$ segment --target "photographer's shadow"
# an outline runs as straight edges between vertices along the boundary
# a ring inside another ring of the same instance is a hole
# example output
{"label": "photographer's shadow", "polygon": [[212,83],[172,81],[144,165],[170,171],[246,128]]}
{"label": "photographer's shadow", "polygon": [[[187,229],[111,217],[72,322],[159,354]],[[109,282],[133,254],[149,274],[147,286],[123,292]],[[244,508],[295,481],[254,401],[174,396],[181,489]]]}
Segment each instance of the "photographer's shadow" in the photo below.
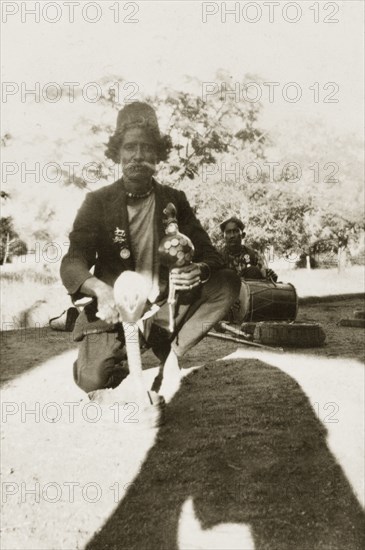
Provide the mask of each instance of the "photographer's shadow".
{"label": "photographer's shadow", "polygon": [[124,549],[133,550],[178,550],[179,520],[187,502],[192,502],[196,517],[192,523],[192,529],[209,530],[222,524],[232,523],[248,525],[255,549],[281,550],[297,548],[301,550],[327,549],[352,550],[364,548],[363,512],[343,472],[326,445],[326,429],[317,418],[305,394],[292,378],[278,369],[256,360],[217,361],[189,374],[166,409],[166,421],[159,431],[155,445],[148,454],[139,474],[114,513],[87,546],[88,550]]}

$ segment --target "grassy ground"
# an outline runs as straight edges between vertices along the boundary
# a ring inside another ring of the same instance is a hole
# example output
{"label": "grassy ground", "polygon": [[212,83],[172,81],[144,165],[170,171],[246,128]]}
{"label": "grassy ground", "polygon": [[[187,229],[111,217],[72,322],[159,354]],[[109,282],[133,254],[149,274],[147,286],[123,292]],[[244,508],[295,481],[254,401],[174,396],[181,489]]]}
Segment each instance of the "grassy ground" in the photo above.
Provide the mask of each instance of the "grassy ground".
{"label": "grassy ground", "polygon": [[[364,300],[356,299],[335,301],[322,304],[305,304],[300,307],[297,321],[321,323],[326,333],[326,341],[324,347],[301,349],[297,351],[310,355],[314,353],[319,356],[356,358],[364,361],[364,331],[360,328],[343,327],[338,324],[340,319],[352,317],[354,309],[364,309]],[[65,351],[76,348],[76,344],[72,341],[72,333],[55,332],[48,327],[5,331],[1,332],[2,350],[2,359],[1,380],[2,384],[54,356]],[[187,368],[215,358],[227,355],[237,348],[237,344],[228,342],[218,341],[207,337],[187,354],[182,361],[182,366]],[[149,368],[157,366],[158,361],[149,350],[143,357],[144,367]]]}
{"label": "grassy ground", "polygon": [[1,332],[2,360],[2,366],[0,376],[0,383],[3,384],[49,359],[70,349],[74,349],[77,345],[73,342],[72,333],[56,332],[47,327],[42,328],[14,330],[5,331]]}
{"label": "grassy ground", "polygon": [[[21,501],[21,491],[7,500],[3,526],[3,548],[8,550],[75,549],[87,546],[88,550],[177,550],[182,508],[192,499],[195,517],[202,536],[221,525],[247,525],[257,550],[359,550],[364,547],[363,512],[345,473],[330,448],[327,430],[340,429],[340,439],[351,455],[359,451],[352,443],[362,437],[358,425],[362,413],[336,397],[331,387],[325,394],[325,401],[315,396],[325,416],[332,412],[322,408],[329,401],[339,402],[339,424],[324,424],[314,410],[307,390],[284,370],[257,359],[215,361],[237,350],[237,344],[206,338],[183,358],[182,367],[205,365],[187,375],[180,388],[166,408],[166,421],[155,439],[135,433],[127,436],[120,425],[93,424],[81,419],[79,424],[66,422],[64,402],[80,403],[80,392],[72,382],[72,343],[69,334],[28,329],[3,333],[5,339],[3,369],[5,401],[13,401],[34,411],[34,402],[59,404],[63,413],[62,421],[51,423],[43,417],[38,425],[31,416],[24,423],[18,415],[12,415],[3,427],[3,482],[33,488],[38,481],[41,488],[56,482],[63,491],[61,500],[56,502],[36,501],[30,496]],[[327,333],[327,344],[321,348],[301,350],[309,360],[296,369],[304,374],[307,369],[322,373],[321,383],[327,388],[327,376],[316,363],[317,356],[343,358],[341,388],[355,396],[352,358],[363,358],[363,329],[337,326],[338,320],[364,305],[360,299],[301,306],[298,320],[321,321]],[[97,482],[102,490],[102,498],[96,503],[85,502],[78,487]],[[68,502],[65,483],[77,483],[75,503]],[[194,543],[179,548],[218,548],[212,545],[197,544],[192,526],[188,524]],[[150,351],[142,357],[146,370],[158,364]],[[116,482],[123,489],[117,503],[112,499]],[[333,379],[338,381],[337,362],[328,365]],[[227,542],[220,549],[232,549],[227,526]],[[51,359],[55,354],[71,349],[70,353]],[[355,424],[356,429],[350,445],[349,433]],[[31,369],[48,358],[46,366]],[[349,420],[344,421],[346,410]]]}
{"label": "grassy ground", "polygon": [[[136,480],[115,512],[87,546],[87,550],[159,548],[173,550],[178,548],[177,535],[181,508],[188,498],[193,500],[196,519],[203,533],[222,524],[249,525],[255,548],[262,550],[314,550],[360,550],[365,543],[363,532],[364,515],[342,470],[327,445],[326,428],[316,417],[300,385],[282,371],[256,360],[238,361],[227,361],[218,365],[213,360],[230,353],[236,345],[206,338],[184,358],[184,367],[204,363],[204,368],[189,375],[168,407],[166,421]],[[364,330],[337,326],[340,318],[352,315],[353,310],[364,306],[363,301],[356,299],[301,307],[298,320],[322,322],[327,335],[326,345],[321,348],[300,350],[310,357],[311,364],[315,363],[315,356],[364,358]]]}
{"label": "grassy ground", "polygon": [[[328,425],[331,430],[339,426],[339,447],[348,445],[350,455],[359,452],[355,445],[361,431],[350,418],[361,418],[361,410],[352,411],[344,399],[336,399],[334,389],[325,390],[325,400],[315,396],[310,402],[301,384],[283,370],[253,358],[216,363],[216,359],[233,353],[239,344],[215,340],[207,337],[184,357],[181,363],[182,368],[204,365],[202,369],[189,373],[166,409],[166,421],[156,438],[120,432],[116,438],[116,427],[90,423],[72,424],[63,421],[53,424],[43,420],[40,424],[19,421],[18,415],[11,416],[2,436],[4,458],[3,482],[33,487],[38,480],[42,486],[57,482],[62,489],[68,482],[77,482],[79,486],[97,482],[103,491],[103,500],[90,504],[82,498],[72,504],[63,496],[59,503],[33,502],[29,496],[23,503],[18,493],[6,505],[3,538],[6,550],[74,549],[86,547],[90,550],[173,550],[197,547],[197,531],[202,538],[220,526],[227,526],[227,540],[219,548],[232,549],[230,525],[249,526],[249,537],[257,550],[361,550],[365,545],[362,528],[364,516],[349,480],[359,479],[356,460],[352,478],[338,463],[330,447],[326,426],[315,412],[312,401],[317,401],[323,415],[328,416],[332,410],[321,410],[329,402],[339,402],[340,419],[348,413],[347,425]],[[44,326],[50,317],[60,314],[70,303],[55,273],[39,269],[2,274],[2,294],[6,298],[2,320],[9,323],[2,332],[2,382],[7,400],[34,410],[34,402],[56,402],[62,407],[65,400],[80,405],[82,394],[72,381],[72,363],[77,349],[71,334],[53,331]],[[326,343],[322,348],[293,350],[308,355],[308,365],[301,365],[302,376],[307,368],[317,372],[316,357],[343,358],[344,378],[353,394],[353,359],[364,360],[364,329],[339,326],[339,319],[352,316],[354,310],[365,308],[362,300],[352,298],[300,305],[297,321],[321,322],[326,333]],[[343,276],[329,270],[301,270],[279,273],[282,281],[293,281],[300,297],[363,292],[363,268],[354,268]],[[195,524],[187,521],[186,532],[192,536],[192,543],[178,544],[182,510],[192,501]],[[149,350],[143,357],[144,369],[156,368],[158,361]],[[122,489],[119,505],[112,501],[116,481]],[[200,548],[218,548],[215,535],[210,542]],[[46,361],[45,368],[35,368]]]}
{"label": "grassy ground", "polygon": [[[351,318],[355,309],[361,309],[365,307],[363,300],[356,298],[325,303],[301,305],[296,321],[321,323],[326,333],[326,341],[323,347],[313,349],[309,348],[298,350],[303,353],[329,357],[346,357],[364,360],[365,347],[363,329],[339,326],[339,320],[343,318]],[[17,330],[2,331],[1,335],[2,351],[2,366],[0,379],[2,384],[54,356],[67,350],[76,348],[76,344],[72,341],[72,333],[55,332],[48,327],[39,327]],[[187,368],[215,358],[227,355],[237,348],[237,344],[215,340],[207,337],[184,357],[182,366]],[[145,369],[157,366],[158,361],[150,351],[143,356]]]}

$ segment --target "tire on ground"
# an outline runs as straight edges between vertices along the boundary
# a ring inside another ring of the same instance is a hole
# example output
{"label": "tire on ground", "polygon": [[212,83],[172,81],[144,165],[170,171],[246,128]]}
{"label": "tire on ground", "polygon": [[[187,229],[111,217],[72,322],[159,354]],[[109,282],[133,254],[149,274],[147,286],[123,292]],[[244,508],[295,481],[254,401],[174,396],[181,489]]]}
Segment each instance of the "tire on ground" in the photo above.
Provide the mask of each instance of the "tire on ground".
{"label": "tire on ground", "polygon": [[254,340],[258,341],[263,344],[303,348],[308,348],[321,346],[325,343],[326,336],[322,326],[318,323],[295,323],[273,322],[260,322],[255,325]]}

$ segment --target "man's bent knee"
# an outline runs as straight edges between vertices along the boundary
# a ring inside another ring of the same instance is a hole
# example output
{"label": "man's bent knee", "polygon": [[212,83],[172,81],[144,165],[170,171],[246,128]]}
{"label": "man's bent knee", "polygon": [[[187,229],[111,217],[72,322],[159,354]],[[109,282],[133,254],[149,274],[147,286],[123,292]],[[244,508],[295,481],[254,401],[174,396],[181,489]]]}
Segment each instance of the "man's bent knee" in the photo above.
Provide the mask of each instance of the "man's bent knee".
{"label": "man's bent knee", "polygon": [[79,362],[79,360],[75,361],[74,366],[74,380],[79,387],[87,393],[101,389],[113,388],[117,387],[128,374],[128,369],[124,368],[120,365],[115,365],[113,358],[108,358],[100,363],[86,366]]}
{"label": "man's bent knee", "polygon": [[229,269],[222,269],[213,274],[215,284],[217,285],[220,291],[226,295],[227,302],[231,304],[235,302],[238,297],[240,292],[241,282],[240,277],[233,270]]}

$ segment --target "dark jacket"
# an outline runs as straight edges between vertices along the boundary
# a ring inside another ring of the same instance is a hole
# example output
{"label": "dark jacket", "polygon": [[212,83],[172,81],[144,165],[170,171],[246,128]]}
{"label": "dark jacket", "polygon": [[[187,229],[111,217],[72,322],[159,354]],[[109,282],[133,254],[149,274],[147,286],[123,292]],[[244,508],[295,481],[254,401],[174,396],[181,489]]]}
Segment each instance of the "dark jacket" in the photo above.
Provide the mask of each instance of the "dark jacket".
{"label": "dark jacket", "polygon": [[[113,183],[94,192],[88,193],[77,214],[70,237],[70,247],[61,264],[61,274],[62,282],[73,299],[80,297],[80,288],[86,279],[92,276],[89,270],[95,265],[94,275],[106,283],[112,286],[119,275],[126,270],[134,270],[134,264],[133,253],[126,259],[122,259],[120,255],[120,245],[113,242],[116,229],[124,230],[126,235],[126,246],[131,252],[126,196],[122,179]],[[194,261],[207,263],[212,271],[223,267],[223,260],[212,244],[209,237],[194,214],[187,200],[184,192],[160,184],[154,180],[155,198],[156,203],[155,212],[155,234],[159,243],[165,234],[163,223],[163,211],[169,202],[173,203],[177,210],[177,218],[180,231],[190,237],[195,247]],[[160,294],[157,301],[166,296],[168,287],[168,269],[161,265],[159,275]]]}
{"label": "dark jacket", "polygon": [[242,244],[238,253],[232,254],[226,245],[220,252],[225,264],[228,268],[233,269],[242,279],[259,279],[264,278],[263,268],[266,268],[266,263],[264,258],[255,250]]}

